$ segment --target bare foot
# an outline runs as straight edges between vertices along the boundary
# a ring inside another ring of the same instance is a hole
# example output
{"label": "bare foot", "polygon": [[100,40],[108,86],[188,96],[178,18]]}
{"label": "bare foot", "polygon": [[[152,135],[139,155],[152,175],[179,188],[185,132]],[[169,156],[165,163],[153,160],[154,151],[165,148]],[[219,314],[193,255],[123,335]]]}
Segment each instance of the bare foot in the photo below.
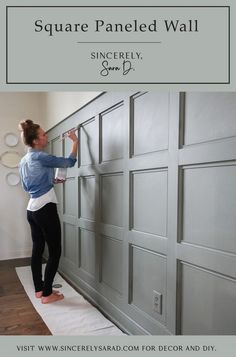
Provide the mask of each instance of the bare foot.
{"label": "bare foot", "polygon": [[[37,298],[41,298],[43,294],[43,292],[41,291],[37,292],[35,292],[35,297]],[[59,294],[61,293],[57,290],[53,290],[53,292],[51,293],[55,294]]]}
{"label": "bare foot", "polygon": [[42,291],[38,291],[40,292],[35,292],[35,297],[37,298],[41,298],[43,293]]}
{"label": "bare foot", "polygon": [[55,302],[60,300],[64,299],[64,295],[63,294],[53,293],[51,295],[47,296],[44,297],[44,295],[41,299],[41,302],[44,304]]}

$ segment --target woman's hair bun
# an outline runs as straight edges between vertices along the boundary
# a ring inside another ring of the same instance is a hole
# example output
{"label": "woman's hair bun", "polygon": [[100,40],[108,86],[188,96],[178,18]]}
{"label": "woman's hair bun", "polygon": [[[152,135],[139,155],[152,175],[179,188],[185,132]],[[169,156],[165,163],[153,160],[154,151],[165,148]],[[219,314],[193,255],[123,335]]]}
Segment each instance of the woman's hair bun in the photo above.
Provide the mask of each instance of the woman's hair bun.
{"label": "woman's hair bun", "polygon": [[19,129],[22,133],[21,134],[24,144],[29,146],[32,147],[34,146],[34,140],[37,139],[38,135],[38,130],[40,127],[40,125],[33,122],[32,120],[28,119],[26,120],[24,120],[19,123]]}
{"label": "woman's hair bun", "polygon": [[19,130],[24,131],[32,127],[33,127],[34,124],[32,120],[28,119],[26,120],[24,120],[19,123]]}

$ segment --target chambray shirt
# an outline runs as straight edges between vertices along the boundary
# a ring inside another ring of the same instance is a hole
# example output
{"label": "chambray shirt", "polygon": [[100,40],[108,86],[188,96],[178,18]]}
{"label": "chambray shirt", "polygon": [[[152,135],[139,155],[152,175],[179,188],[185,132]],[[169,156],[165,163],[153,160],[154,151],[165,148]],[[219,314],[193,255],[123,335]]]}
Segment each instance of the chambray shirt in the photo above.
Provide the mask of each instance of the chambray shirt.
{"label": "chambray shirt", "polygon": [[73,167],[76,162],[76,157],[72,154],[67,158],[50,155],[45,152],[30,148],[25,156],[21,160],[19,166],[19,170],[21,178],[22,185],[25,191],[26,191],[30,194],[31,198],[37,198],[46,193],[54,186],[53,179],[54,181],[54,168],[64,168]]}

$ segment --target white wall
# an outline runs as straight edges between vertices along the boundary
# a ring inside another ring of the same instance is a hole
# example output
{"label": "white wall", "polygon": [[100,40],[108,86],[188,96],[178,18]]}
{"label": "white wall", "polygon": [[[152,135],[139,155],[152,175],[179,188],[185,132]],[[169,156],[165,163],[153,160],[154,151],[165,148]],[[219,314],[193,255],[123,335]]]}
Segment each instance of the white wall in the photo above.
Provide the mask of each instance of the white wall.
{"label": "white wall", "polygon": [[[20,184],[16,186],[9,186],[6,182],[6,175],[10,172],[18,173],[18,168],[10,169],[4,166],[0,163],[0,260],[29,256],[31,252],[31,241],[29,228],[26,219],[26,208],[28,199],[28,195],[23,190]],[[7,151],[17,151],[23,156],[26,150],[20,140],[17,146],[11,148],[5,145],[4,140],[4,135],[9,132],[15,133],[16,135],[20,136],[18,129],[18,124],[20,120],[29,118],[43,125],[40,114],[40,110],[39,93],[0,93],[0,155]]]}
{"label": "white wall", "polygon": [[42,115],[45,121],[45,131],[51,128],[80,108],[99,95],[102,92],[47,92],[45,93],[41,93],[40,98],[42,111]]}
{"label": "white wall", "polygon": [[[31,119],[42,126],[46,130],[54,126],[97,96],[101,92],[33,92],[22,92],[12,93],[14,92],[4,93],[0,92],[0,155],[6,151],[16,150],[23,156],[26,150],[20,140],[16,147],[10,148],[4,144],[4,135],[9,132],[13,132],[20,137],[20,133],[18,130],[18,124],[21,119]],[[20,184],[16,186],[9,186],[6,182],[6,175],[10,172],[18,173],[18,168],[10,169],[3,166],[0,161],[0,260],[10,259],[22,257],[26,257],[31,255],[31,239],[29,226],[26,217],[26,208],[28,200],[28,194],[23,191]]]}

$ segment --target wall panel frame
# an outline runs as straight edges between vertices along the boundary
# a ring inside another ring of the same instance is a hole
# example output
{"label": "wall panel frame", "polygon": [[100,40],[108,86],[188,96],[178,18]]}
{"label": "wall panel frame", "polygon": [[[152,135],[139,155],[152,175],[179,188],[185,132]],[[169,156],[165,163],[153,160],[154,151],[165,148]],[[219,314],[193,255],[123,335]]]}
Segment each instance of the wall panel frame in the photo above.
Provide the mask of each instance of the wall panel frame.
{"label": "wall panel frame", "polygon": [[[235,334],[236,315],[230,312],[236,299],[235,283],[236,279],[235,210],[236,187],[235,183],[236,139],[236,93],[180,93],[158,92],[106,92],[48,132],[50,141],[49,150],[54,154],[68,154],[69,142],[62,143],[60,139],[67,130],[80,124],[80,145],[77,165],[68,171],[68,181],[56,189],[59,201],[59,212],[62,223],[64,248],[59,270],[80,289],[86,297],[101,309],[118,325],[129,334],[150,334],[154,335],[183,334]],[[214,325],[207,321],[198,302],[202,295],[202,302],[209,305],[208,314],[214,315]],[[220,298],[228,302],[222,309],[219,304]],[[213,306],[209,306],[212,300],[218,307],[218,316]],[[224,316],[228,316],[228,322],[220,323]],[[154,305],[159,295],[161,306]]]}

